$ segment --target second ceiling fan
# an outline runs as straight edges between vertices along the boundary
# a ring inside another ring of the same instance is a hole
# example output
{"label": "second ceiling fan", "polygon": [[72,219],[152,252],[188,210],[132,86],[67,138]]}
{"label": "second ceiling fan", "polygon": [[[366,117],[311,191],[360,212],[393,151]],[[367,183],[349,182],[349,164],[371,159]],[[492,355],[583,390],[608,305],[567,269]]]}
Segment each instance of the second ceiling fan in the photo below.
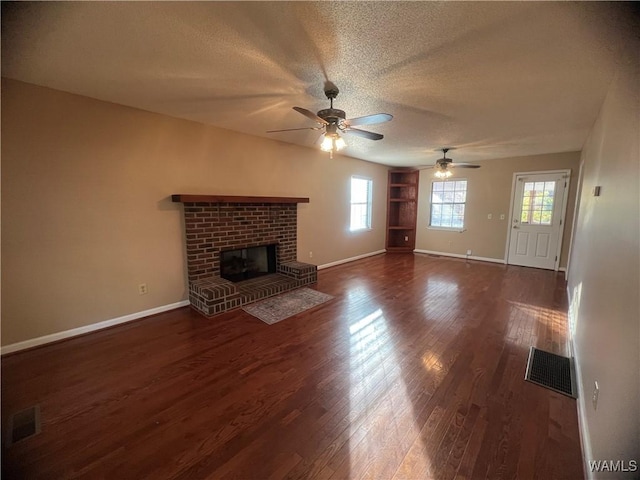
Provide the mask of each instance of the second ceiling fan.
{"label": "second ceiling fan", "polygon": [[339,92],[338,88],[331,82],[325,82],[325,96],[330,100],[330,107],[319,111],[315,113],[307,109],[300,107],[293,107],[294,110],[304,115],[318,124],[316,127],[308,127],[273,130],[267,131],[267,133],[302,130],[324,130],[321,137],[322,139],[321,149],[330,153],[331,159],[334,151],[340,150],[347,145],[340,134],[345,133],[357,136],[371,140],[379,140],[383,138],[382,134],[376,133],[352,127],[357,126],[375,124],[389,121],[393,119],[392,115],[385,113],[380,113],[349,119],[346,118],[346,113],[342,110],[333,108],[333,101],[337,96]]}
{"label": "second ceiling fan", "polygon": [[454,163],[452,159],[446,157],[447,152],[452,148],[442,148],[441,150],[443,153],[443,158],[437,160],[435,165],[429,165],[422,168],[435,168],[435,176],[439,178],[447,178],[452,175],[451,168],[471,168],[473,169],[482,167],[480,165],[465,163]]}

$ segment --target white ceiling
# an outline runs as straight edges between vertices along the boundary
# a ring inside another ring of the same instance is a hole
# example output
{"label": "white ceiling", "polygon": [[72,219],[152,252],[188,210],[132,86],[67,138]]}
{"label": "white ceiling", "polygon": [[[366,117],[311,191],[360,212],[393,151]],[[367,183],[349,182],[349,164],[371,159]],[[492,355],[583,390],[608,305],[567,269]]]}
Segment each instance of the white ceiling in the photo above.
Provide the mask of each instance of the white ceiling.
{"label": "white ceiling", "polygon": [[2,76],[276,140],[313,147],[319,133],[311,130],[269,134],[265,130],[314,126],[313,122],[290,108],[296,105],[314,111],[329,107],[322,88],[327,79],[341,88],[334,106],[346,111],[348,118],[383,112],[395,115],[391,123],[360,127],[383,134],[386,138],[376,142],[348,135],[346,155],[384,164],[408,166],[432,163],[439,155],[434,150],[446,146],[458,148],[450,156],[461,161],[580,150],[597,115],[633,21],[632,6],[618,3],[488,2],[33,2],[2,3]]}

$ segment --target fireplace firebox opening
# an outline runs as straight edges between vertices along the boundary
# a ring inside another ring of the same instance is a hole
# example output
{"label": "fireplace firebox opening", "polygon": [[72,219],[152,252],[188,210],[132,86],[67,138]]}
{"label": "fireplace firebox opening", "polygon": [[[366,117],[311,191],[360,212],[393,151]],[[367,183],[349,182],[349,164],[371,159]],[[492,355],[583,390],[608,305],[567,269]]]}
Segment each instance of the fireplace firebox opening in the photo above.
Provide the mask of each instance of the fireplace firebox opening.
{"label": "fireplace firebox opening", "polygon": [[238,282],[277,272],[276,259],[276,244],[244,248],[225,251],[220,252],[220,276],[223,278],[233,282]]}

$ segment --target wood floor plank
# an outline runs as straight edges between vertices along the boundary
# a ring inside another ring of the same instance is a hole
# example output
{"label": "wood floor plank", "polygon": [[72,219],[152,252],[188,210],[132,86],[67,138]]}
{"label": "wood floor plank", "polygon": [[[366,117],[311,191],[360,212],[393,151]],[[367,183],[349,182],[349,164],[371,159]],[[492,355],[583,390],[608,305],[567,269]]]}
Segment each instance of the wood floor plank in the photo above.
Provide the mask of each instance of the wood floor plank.
{"label": "wood floor plank", "polygon": [[330,302],[270,326],[238,309],[208,320],[186,307],[80,337],[2,358],[2,427],[5,434],[9,415],[32,405],[41,405],[42,432],[2,450],[2,478],[114,478],[371,479],[584,478],[575,400],[523,381],[529,345],[567,355],[567,305],[564,278],[550,271],[420,255],[386,254],[320,271],[316,288],[335,297]]}

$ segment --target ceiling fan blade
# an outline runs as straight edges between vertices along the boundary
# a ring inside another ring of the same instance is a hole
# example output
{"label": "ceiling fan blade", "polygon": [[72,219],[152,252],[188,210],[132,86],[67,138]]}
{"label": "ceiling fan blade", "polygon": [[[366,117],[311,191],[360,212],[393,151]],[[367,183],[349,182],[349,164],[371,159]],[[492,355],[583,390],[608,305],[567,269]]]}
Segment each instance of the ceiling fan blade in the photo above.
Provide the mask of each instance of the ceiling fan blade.
{"label": "ceiling fan blade", "polygon": [[383,138],[383,135],[381,134],[376,133],[368,131],[352,128],[349,127],[344,130],[345,133],[351,134],[372,140],[379,140]]}
{"label": "ceiling fan blade", "polygon": [[381,123],[389,121],[393,119],[393,115],[388,114],[384,113],[379,113],[345,120],[345,123],[350,126],[355,125],[365,125]]}
{"label": "ceiling fan blade", "polygon": [[266,133],[272,133],[290,131],[309,130],[318,130],[322,128],[323,127],[305,127],[303,128],[299,128],[283,129],[266,131]]}
{"label": "ceiling fan blade", "polygon": [[293,107],[294,110],[304,115],[314,121],[321,124],[326,125],[329,123],[314,113],[304,108],[300,107]]}
{"label": "ceiling fan blade", "polygon": [[449,167],[464,168],[472,168],[472,169],[481,167],[481,165],[470,164],[464,163],[451,163],[450,162]]}

